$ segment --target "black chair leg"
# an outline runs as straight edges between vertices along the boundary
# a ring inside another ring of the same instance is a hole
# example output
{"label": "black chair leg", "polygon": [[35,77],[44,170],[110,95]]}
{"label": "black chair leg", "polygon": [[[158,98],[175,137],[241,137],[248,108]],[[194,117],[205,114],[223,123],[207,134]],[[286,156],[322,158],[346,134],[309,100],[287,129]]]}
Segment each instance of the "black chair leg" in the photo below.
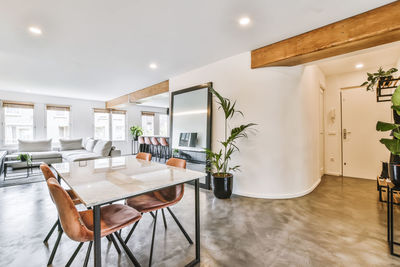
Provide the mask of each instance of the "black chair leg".
{"label": "black chair leg", "polygon": [[125,242],[125,244],[128,242],[136,227],[139,221],[137,221],[134,225],[126,238],[124,242]]}
{"label": "black chair leg", "polygon": [[94,241],[90,241],[88,247],[84,263],[84,265],[82,266],[87,267],[89,260],[92,246],[93,242]]}
{"label": "black chair leg", "polygon": [[154,220],[155,216],[153,212],[152,212],[150,212],[150,213]]}
{"label": "black chair leg", "polygon": [[106,236],[107,239],[110,243],[112,241],[110,237],[111,236]]}
{"label": "black chair leg", "polygon": [[150,255],[149,262],[149,267],[151,266],[152,262],[153,251],[155,235],[156,230],[157,218],[158,210],[156,210],[154,221],[153,230],[151,245]]}
{"label": "black chair leg", "polygon": [[66,265],[66,267],[69,267],[72,263],[76,256],[79,252],[84,243],[85,242],[80,242],[80,243],[69,260]]}
{"label": "black chair leg", "polygon": [[175,221],[182,232],[190,244],[193,244],[193,242],[190,237],[185,230],[170,208],[168,206],[167,209]]}
{"label": "black chair leg", "polygon": [[166,229],[167,229],[167,225],[165,216],[164,209],[161,209],[162,213],[163,220],[165,228]]}
{"label": "black chair leg", "polygon": [[52,264],[55,254],[59,245],[60,240],[63,233],[63,230],[61,229],[58,234],[58,236],[55,244],[52,251],[47,265],[48,265],[48,266]]}
{"label": "black chair leg", "polygon": [[109,235],[110,238],[112,242],[118,253],[119,254],[121,254],[121,251],[113,235]]}
{"label": "black chair leg", "polygon": [[127,254],[130,259],[134,265],[134,266],[139,267],[141,266],[132,253],[125,243],[121,237],[118,233],[119,232],[115,232],[114,234],[117,238],[124,250]]}
{"label": "black chair leg", "polygon": [[47,244],[47,243],[49,239],[53,233],[55,229],[58,225],[58,220],[57,220],[54,225],[53,225],[51,229],[44,240],[43,243]]}

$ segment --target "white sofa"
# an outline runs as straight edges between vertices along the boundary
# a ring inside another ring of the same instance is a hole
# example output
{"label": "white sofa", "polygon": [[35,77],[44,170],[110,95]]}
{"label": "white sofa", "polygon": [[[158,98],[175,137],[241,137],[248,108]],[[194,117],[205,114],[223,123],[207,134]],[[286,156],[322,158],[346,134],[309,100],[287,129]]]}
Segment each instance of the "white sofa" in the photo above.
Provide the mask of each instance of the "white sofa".
{"label": "white sofa", "polygon": [[65,140],[61,139],[60,142],[60,152],[64,161],[75,161],[88,160],[106,157],[111,156],[120,156],[121,152],[113,147],[111,141],[97,140],[92,138],[88,138],[82,147],[82,139],[69,140]]}
{"label": "white sofa", "polygon": [[[112,156],[121,156],[121,151],[116,149],[112,145],[111,141],[95,140],[92,138],[88,138],[83,145],[82,142],[82,138],[78,139],[60,139],[60,148],[58,149],[52,147],[51,139],[47,140],[30,141],[18,140],[18,150],[12,153],[11,159],[16,159],[19,154],[30,153],[33,161],[41,161],[48,164],[57,163],[65,161],[77,161],[94,159]],[[26,163],[22,162],[20,163],[15,163],[10,166],[13,168],[22,168],[26,167]]]}

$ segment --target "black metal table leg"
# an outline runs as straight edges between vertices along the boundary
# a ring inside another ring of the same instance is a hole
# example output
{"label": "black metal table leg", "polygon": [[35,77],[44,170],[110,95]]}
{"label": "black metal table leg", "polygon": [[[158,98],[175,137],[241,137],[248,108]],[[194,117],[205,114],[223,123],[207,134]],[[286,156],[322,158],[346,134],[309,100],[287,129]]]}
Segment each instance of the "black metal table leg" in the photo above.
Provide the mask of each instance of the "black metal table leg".
{"label": "black metal table leg", "polygon": [[93,212],[94,232],[94,266],[96,267],[100,267],[101,265],[101,238],[100,219],[100,207],[101,206],[97,205],[93,207]]}
{"label": "black metal table leg", "polygon": [[199,193],[199,179],[196,179],[195,182],[195,241],[196,257],[193,261],[186,265],[187,266],[194,266],[200,262],[200,212]]}

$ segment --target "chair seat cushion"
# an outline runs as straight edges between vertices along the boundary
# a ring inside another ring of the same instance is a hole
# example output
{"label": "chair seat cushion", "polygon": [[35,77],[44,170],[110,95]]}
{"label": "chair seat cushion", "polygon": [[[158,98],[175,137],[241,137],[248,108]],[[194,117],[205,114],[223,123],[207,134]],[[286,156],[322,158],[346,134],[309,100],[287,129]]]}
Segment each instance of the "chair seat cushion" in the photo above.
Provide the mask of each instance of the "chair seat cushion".
{"label": "chair seat cushion", "polygon": [[142,195],[130,198],[126,200],[126,204],[131,207],[143,213],[152,211],[168,207],[173,205],[180,201],[183,196],[184,190],[184,185],[173,186],[165,189],[147,193]]}
{"label": "chair seat cushion", "polygon": [[[135,222],[141,218],[141,213],[134,209],[125,205],[119,204],[113,204],[101,207],[101,219],[101,236],[103,237],[115,232]],[[79,212],[79,213],[83,222],[88,229],[92,231],[94,230],[93,225],[93,210],[87,210]]]}

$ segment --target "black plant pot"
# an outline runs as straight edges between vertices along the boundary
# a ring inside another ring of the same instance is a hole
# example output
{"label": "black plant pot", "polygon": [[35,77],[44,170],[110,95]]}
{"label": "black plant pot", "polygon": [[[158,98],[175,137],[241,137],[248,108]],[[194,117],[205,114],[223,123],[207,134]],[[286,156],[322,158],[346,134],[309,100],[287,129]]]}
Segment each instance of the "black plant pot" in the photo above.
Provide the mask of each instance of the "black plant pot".
{"label": "black plant pot", "polygon": [[220,199],[225,199],[229,198],[232,194],[233,180],[233,176],[232,174],[228,174],[228,176],[223,176],[219,174],[213,174],[213,190],[215,197],[219,198]]}
{"label": "black plant pot", "polygon": [[395,163],[392,163],[392,161],[389,165],[389,175],[391,180],[396,186],[400,186],[400,165]]}

